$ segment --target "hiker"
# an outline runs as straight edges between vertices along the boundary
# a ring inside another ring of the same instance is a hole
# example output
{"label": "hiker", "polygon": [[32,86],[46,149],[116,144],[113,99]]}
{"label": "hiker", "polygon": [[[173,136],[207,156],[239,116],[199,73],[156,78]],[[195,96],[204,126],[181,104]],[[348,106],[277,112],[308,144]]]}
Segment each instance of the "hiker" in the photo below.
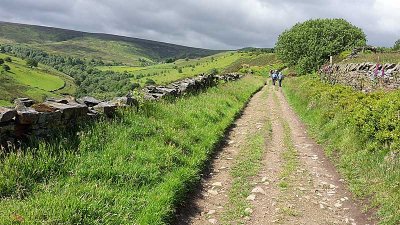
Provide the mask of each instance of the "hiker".
{"label": "hiker", "polygon": [[282,87],[282,81],[284,78],[284,76],[282,72],[280,71],[277,78],[278,78],[279,86],[280,87]]}
{"label": "hiker", "polygon": [[275,72],[274,70],[271,76],[272,80],[272,84],[275,86],[276,81],[278,76],[276,69]]}

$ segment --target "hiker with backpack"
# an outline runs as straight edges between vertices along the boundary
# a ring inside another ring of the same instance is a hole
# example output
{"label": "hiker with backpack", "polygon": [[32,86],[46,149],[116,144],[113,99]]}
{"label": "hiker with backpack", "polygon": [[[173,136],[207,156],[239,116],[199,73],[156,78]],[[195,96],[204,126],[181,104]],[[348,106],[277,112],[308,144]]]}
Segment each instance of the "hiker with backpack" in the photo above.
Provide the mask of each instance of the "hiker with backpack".
{"label": "hiker with backpack", "polygon": [[279,87],[282,87],[282,82],[284,78],[284,76],[282,72],[280,71],[278,75],[277,76],[278,81],[279,83]]}
{"label": "hiker with backpack", "polygon": [[275,86],[276,81],[278,77],[277,71],[275,71],[277,70],[273,71],[271,76],[272,80],[272,84]]}

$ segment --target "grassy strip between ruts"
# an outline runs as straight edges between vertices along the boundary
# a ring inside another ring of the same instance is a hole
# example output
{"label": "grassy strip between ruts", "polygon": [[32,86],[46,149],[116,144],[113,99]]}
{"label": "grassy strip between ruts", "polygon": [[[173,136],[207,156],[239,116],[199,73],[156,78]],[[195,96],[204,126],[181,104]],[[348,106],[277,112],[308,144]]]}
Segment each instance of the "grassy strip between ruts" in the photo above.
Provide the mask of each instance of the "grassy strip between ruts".
{"label": "grassy strip between ruts", "polygon": [[378,92],[367,94],[355,91],[350,88],[338,85],[334,86],[322,83],[315,77],[311,76],[297,78],[288,79],[284,90],[291,104],[304,121],[308,124],[310,129],[317,140],[324,145],[326,152],[336,164],[338,169],[346,179],[350,189],[356,196],[369,200],[369,207],[377,207],[381,224],[399,224],[400,220],[400,161],[399,157],[400,135],[400,122],[399,118],[400,106],[400,90],[386,93]]}
{"label": "grassy strip between ruts", "polygon": [[[245,216],[249,216],[249,214],[244,210],[252,206],[246,199],[250,194],[252,186],[251,182],[253,178],[259,171],[263,154],[265,150],[266,141],[270,139],[272,131],[271,123],[265,114],[265,123],[261,129],[247,136],[245,143],[240,152],[230,173],[233,179],[232,186],[228,194],[229,199],[223,217],[223,224],[240,224]],[[266,93],[263,97],[265,98]]]}
{"label": "grassy strip between ruts", "polygon": [[145,103],[138,114],[131,110],[121,112],[121,116],[112,121],[98,122],[82,130],[79,134],[40,144],[38,148],[0,155],[0,224],[10,224],[20,221],[33,224],[166,224],[173,215],[176,206],[183,199],[190,189],[199,179],[199,175],[217,143],[223,138],[224,133],[248,100],[263,84],[262,79],[248,76],[238,81],[219,85],[200,94],[177,99],[173,102],[164,101]]}

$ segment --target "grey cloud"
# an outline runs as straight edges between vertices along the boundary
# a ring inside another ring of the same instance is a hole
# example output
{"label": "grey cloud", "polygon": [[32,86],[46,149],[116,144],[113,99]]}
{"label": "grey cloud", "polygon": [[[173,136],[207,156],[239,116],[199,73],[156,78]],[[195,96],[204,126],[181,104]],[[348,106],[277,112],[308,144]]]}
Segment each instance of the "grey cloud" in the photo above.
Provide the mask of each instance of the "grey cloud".
{"label": "grey cloud", "polygon": [[74,0],[70,1],[36,0],[2,0],[0,8],[0,20],[60,27],[85,31],[111,33],[174,43],[191,46],[218,49],[232,49],[250,46],[263,47],[273,47],[278,36],[282,31],[291,27],[296,23],[312,18],[343,18],[364,29],[371,44],[383,46],[391,46],[400,36],[400,28],[397,24],[400,19],[396,9],[398,0],[328,0],[324,1],[316,0],[305,0],[301,1],[289,0],[274,1],[270,0],[164,0]]}

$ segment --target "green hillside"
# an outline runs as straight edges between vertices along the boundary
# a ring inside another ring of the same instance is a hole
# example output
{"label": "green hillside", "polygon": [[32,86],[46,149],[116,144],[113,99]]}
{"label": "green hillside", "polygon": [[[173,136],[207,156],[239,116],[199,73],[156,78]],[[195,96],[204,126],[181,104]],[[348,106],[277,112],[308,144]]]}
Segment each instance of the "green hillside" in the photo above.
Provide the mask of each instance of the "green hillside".
{"label": "green hillside", "polygon": [[250,66],[261,66],[263,67],[278,62],[275,55],[271,53],[265,53],[255,54],[248,52],[235,52],[231,51],[197,59],[182,59],[172,63],[159,64],[145,67],[114,66],[99,66],[97,68],[103,71],[112,71],[122,73],[128,73],[132,75],[131,81],[143,85],[149,80],[153,81],[157,84],[167,84],[180,79],[191,77],[204,73],[217,72],[219,73],[224,72],[237,72],[241,69],[243,64],[247,64]]}
{"label": "green hillside", "polygon": [[50,53],[56,53],[62,55],[83,58],[98,58],[108,62],[116,62],[131,65],[140,65],[139,58],[154,61],[162,61],[168,58],[194,58],[208,56],[222,51],[196,48],[181,46],[173,44],[121,36],[105,34],[90,33],[63,29],[48,27],[0,22],[0,43],[24,43]]}
{"label": "green hillside", "polygon": [[7,57],[11,58],[12,62],[4,62],[11,70],[7,71],[1,66],[0,73],[0,105],[5,106],[10,106],[13,99],[20,97],[28,97],[40,102],[47,97],[51,97],[60,96],[60,94],[74,94],[76,88],[72,78],[53,69],[41,64],[36,68],[31,68],[26,65],[26,61],[16,57],[0,53],[0,59],[4,59]]}

